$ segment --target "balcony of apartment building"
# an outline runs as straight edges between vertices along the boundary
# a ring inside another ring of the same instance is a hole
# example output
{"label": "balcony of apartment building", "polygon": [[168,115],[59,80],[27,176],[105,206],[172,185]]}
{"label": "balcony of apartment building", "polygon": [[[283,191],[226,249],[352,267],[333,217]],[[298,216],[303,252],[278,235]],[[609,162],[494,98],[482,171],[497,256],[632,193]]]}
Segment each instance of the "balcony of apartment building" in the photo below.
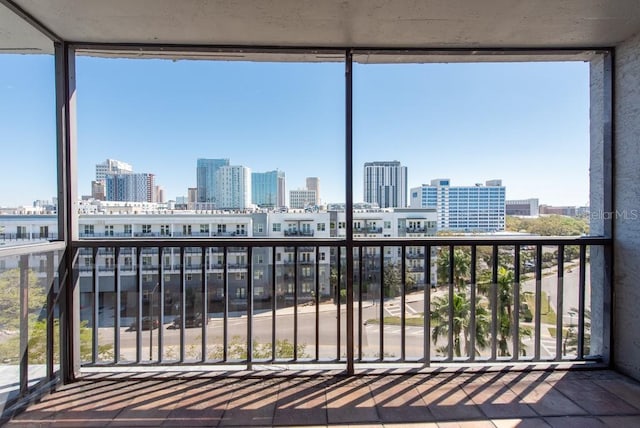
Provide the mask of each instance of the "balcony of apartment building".
{"label": "balcony of apartment building", "polygon": [[[8,426],[70,425],[239,426],[368,424],[502,426],[635,426],[640,424],[640,336],[637,317],[640,235],[637,219],[638,155],[636,148],[640,33],[640,5],[630,0],[594,4],[489,0],[472,4],[360,1],[303,3],[154,2],[139,0],[106,7],[98,2],[0,0],[0,52],[52,56],[51,72],[55,90],[55,179],[58,204],[54,230],[45,235],[16,233],[25,245],[0,246],[1,284],[7,290],[0,337],[3,417]],[[75,90],[83,76],[76,74],[77,57],[85,55],[116,61],[122,58],[222,61],[339,63],[344,93],[344,147],[334,156],[344,164],[345,218],[329,218],[341,230],[338,237],[318,239],[311,222],[296,222],[277,238],[251,238],[252,223],[212,224],[208,232],[177,235],[143,222],[121,237],[78,222],[76,108],[84,102]],[[421,226],[394,231],[392,237],[354,238],[353,101],[354,65],[534,61],[582,61],[589,63],[589,154],[592,221],[589,236],[409,236]]]}

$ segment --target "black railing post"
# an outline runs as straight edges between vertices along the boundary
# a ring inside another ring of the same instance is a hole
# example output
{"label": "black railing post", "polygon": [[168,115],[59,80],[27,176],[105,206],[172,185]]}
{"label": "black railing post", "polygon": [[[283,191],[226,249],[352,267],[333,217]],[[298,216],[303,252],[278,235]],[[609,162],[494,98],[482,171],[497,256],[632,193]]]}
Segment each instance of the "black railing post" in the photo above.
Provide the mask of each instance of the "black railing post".
{"label": "black railing post", "polygon": [[56,123],[57,157],[58,177],[57,183],[58,209],[58,236],[64,241],[66,246],[59,273],[61,294],[60,307],[60,346],[61,378],[63,383],[69,383],[75,380],[80,368],[79,324],[80,320],[79,305],[76,299],[80,294],[73,271],[76,254],[71,243],[78,238],[77,221],[78,215],[74,207],[77,201],[76,170],[76,162],[77,144],[75,132],[75,51],[69,43],[58,40],[54,44],[55,55]]}
{"label": "black railing post", "polygon": [[346,203],[345,207],[346,221],[346,294],[347,292],[346,305],[347,361],[347,374],[354,374],[354,321],[353,306],[354,302],[353,289],[354,258],[353,249],[353,170],[353,139],[352,118],[353,90],[352,86],[353,78],[353,54],[351,50],[345,51],[345,111],[346,115],[345,122],[345,144],[346,154],[345,158],[346,172]]}
{"label": "black railing post", "polygon": [[514,293],[513,316],[512,328],[513,346],[513,351],[512,360],[519,360],[520,348],[520,308],[521,304],[520,287],[520,281],[521,271],[520,267],[521,263],[521,247],[517,243],[514,247]]}
{"label": "black railing post", "polygon": [[423,339],[424,351],[423,349],[424,357],[424,366],[426,367],[430,365],[430,356],[431,350],[430,346],[431,314],[430,310],[431,290],[431,246],[427,244],[424,248],[424,254],[425,278],[424,282],[425,287],[424,292],[423,310],[424,318],[423,320],[424,324]]}
{"label": "black railing post", "polygon": [[449,250],[448,283],[448,301],[449,303],[447,321],[448,325],[447,330],[448,349],[447,356],[447,360],[452,361],[454,356],[454,343],[456,339],[454,336],[454,317],[455,291],[455,246],[450,244],[448,248]]}
{"label": "black railing post", "polygon": [[253,356],[253,297],[253,247],[249,246],[247,249],[247,258],[248,262],[247,267],[247,274],[246,278],[247,282],[246,302],[247,312],[247,326],[246,324],[247,331],[247,370],[252,370]]}
{"label": "black railing post", "polygon": [[29,304],[28,300],[29,288],[29,255],[21,255],[19,262],[19,298],[20,304],[19,323],[20,337],[19,335],[20,345],[19,351],[20,363],[20,373],[19,377],[20,395],[25,396],[28,392],[28,367],[29,361],[28,334],[29,330],[28,321],[28,312]]}
{"label": "black railing post", "polygon": [[492,269],[491,294],[490,298],[491,302],[491,360],[496,362],[497,356],[498,328],[499,319],[498,314],[499,310],[498,306],[499,302],[498,295],[498,281],[499,259],[499,249],[498,245],[494,244],[492,254]]}
{"label": "black railing post", "polygon": [[564,252],[565,248],[564,245],[559,245],[557,252],[557,280],[556,313],[556,353],[555,358],[557,361],[561,360],[564,355],[566,355],[566,344],[569,332],[567,329],[566,336],[563,328],[564,322],[563,318],[564,314]]}
{"label": "black railing post", "polygon": [[469,343],[469,361],[475,361],[476,338],[477,308],[478,306],[476,301],[477,299],[477,245],[471,245],[470,270],[470,279],[471,283],[470,296],[470,319],[469,328],[470,332]]}
{"label": "black railing post", "polygon": [[578,336],[577,341],[577,359],[584,359],[584,354],[585,322],[585,297],[586,291],[585,283],[586,275],[585,277],[586,267],[586,245],[580,245],[579,258],[579,279],[578,302],[578,321],[577,332]]}

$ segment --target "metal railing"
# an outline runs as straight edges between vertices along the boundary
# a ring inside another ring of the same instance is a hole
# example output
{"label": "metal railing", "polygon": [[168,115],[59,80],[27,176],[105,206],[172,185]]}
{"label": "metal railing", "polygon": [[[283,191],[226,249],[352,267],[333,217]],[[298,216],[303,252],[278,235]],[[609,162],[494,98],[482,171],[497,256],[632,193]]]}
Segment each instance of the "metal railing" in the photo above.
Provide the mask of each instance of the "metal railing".
{"label": "metal railing", "polygon": [[312,230],[285,230],[284,232],[284,236],[287,237],[297,237],[295,236],[304,237],[313,237],[314,235],[314,231]]}
{"label": "metal railing", "polygon": [[[345,241],[335,240],[291,241],[265,240],[175,240],[78,241],[73,244],[75,252],[91,250],[94,260],[92,274],[87,275],[86,266],[79,266],[83,323],[92,328],[92,356],[82,362],[85,366],[123,364],[242,364],[251,368],[253,363],[345,363],[348,347],[354,347],[354,363],[422,363],[524,361],[530,362],[590,359],[590,249],[610,245],[609,239],[597,238],[446,238],[354,240],[352,288],[347,286]],[[133,272],[116,262],[109,281],[102,270],[100,254],[108,247],[119,261],[122,248],[136,248]],[[348,311],[353,311],[354,335],[351,342],[345,332]],[[140,264],[141,254],[153,249],[156,256],[150,267]],[[277,254],[288,248],[295,253],[290,264],[278,260]],[[298,260],[302,248],[314,247],[314,260]],[[170,271],[155,259],[170,256],[177,258]],[[240,265],[230,259],[231,252],[243,252],[248,262]],[[212,265],[213,249],[224,258],[222,266]],[[354,307],[347,306],[347,289],[353,289]],[[188,248],[193,261],[191,268],[184,262]],[[318,256],[322,252],[327,255],[324,261]]]}
{"label": "metal railing", "polygon": [[2,315],[0,319],[0,329],[2,336],[0,343],[0,368],[2,372],[0,379],[0,389],[3,393],[0,399],[0,407],[4,410],[19,400],[41,394],[58,380],[60,359],[59,322],[64,309],[59,302],[59,297],[62,293],[58,271],[64,252],[64,242],[35,244],[18,247],[9,247],[0,249],[0,287],[2,291]]}
{"label": "metal railing", "polygon": [[378,234],[379,234],[383,232],[383,231],[382,227],[363,227],[357,228],[359,227],[354,227],[353,231],[356,233]]}
{"label": "metal railing", "polygon": [[43,240],[54,241],[58,239],[58,234],[55,232],[44,233],[34,232],[25,232],[23,233],[0,233],[0,241],[26,241]]}

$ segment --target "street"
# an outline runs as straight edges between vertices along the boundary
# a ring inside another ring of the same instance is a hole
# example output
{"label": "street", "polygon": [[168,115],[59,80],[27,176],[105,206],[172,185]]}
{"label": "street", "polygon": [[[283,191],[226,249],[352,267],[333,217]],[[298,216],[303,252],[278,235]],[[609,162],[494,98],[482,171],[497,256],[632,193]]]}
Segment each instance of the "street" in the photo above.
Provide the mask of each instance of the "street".
{"label": "street", "polygon": [[[346,314],[345,305],[341,304],[340,323],[340,350],[337,349],[337,306],[332,303],[322,303],[318,308],[318,356],[320,360],[332,360],[346,355]],[[359,355],[358,345],[361,340],[363,359],[378,359],[380,354],[380,335],[381,327],[377,321],[366,321],[380,319],[379,298],[373,301],[368,300],[362,304],[362,325],[358,324],[357,302],[354,314],[355,352]],[[297,335],[298,359],[313,359],[316,354],[316,306],[300,305],[298,309]],[[243,359],[247,333],[247,318],[245,314],[231,313],[227,320],[228,359]],[[273,316],[272,311],[254,311],[252,330],[254,345],[260,357],[269,358],[271,354],[270,344],[272,340]],[[288,307],[276,310],[276,342],[282,345],[281,359],[291,359],[294,340],[294,308]],[[565,268],[563,300],[563,325],[578,324],[574,309],[578,307],[578,269],[569,266]],[[219,359],[222,355],[224,320],[220,317],[211,315],[206,327],[207,337],[207,359]],[[424,350],[424,328],[408,325],[405,330],[405,358],[410,359],[422,358]],[[385,325],[382,329],[385,358],[395,359],[401,357],[401,327],[397,325]],[[127,326],[133,321],[123,317],[120,332],[120,356],[123,361],[135,360],[136,351],[136,332]],[[179,359],[180,341],[180,331],[165,321],[162,325],[164,360]],[[185,328],[185,355],[187,360],[200,360],[201,354],[202,328]],[[157,361],[159,329],[142,331],[142,360]],[[557,298],[557,274],[550,269],[545,271],[542,281],[542,290],[546,295],[551,307],[555,310]],[[419,317],[424,310],[423,291],[407,294],[405,311],[407,317]],[[551,337],[548,328],[553,326],[542,325],[541,332],[542,357],[555,357],[555,338]],[[400,298],[386,300],[384,306],[384,317],[401,315]],[[101,345],[113,344],[114,329],[110,327],[99,328],[99,340]],[[529,279],[521,284],[521,293],[535,292],[535,280]],[[533,339],[524,338],[523,343],[527,355],[532,355],[534,346]],[[448,292],[445,286],[431,292],[432,299]],[[431,357],[437,356],[436,348],[447,343],[442,339],[435,345],[431,344]],[[589,308],[589,271],[587,268],[586,285],[587,283],[586,304]],[[490,356],[490,350],[484,349],[482,356]],[[535,326],[521,320],[521,326]]]}

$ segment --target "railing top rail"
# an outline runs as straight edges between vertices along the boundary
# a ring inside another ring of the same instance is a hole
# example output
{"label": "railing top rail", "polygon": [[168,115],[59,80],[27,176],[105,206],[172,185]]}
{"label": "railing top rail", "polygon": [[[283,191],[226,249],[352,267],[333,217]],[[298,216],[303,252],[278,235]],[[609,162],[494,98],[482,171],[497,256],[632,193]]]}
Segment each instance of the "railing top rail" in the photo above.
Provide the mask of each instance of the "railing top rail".
{"label": "railing top rail", "polygon": [[[453,245],[457,246],[514,245],[607,245],[612,242],[611,238],[596,236],[529,236],[525,237],[505,236],[438,236],[436,237],[371,238],[360,238],[352,240],[355,247],[368,246],[402,246],[407,245],[418,246],[425,245],[438,246]],[[297,247],[320,246],[346,246],[345,238],[302,240],[253,238],[249,239],[193,238],[189,239],[163,238],[152,239],[84,239],[71,242],[74,248],[89,247],[161,247],[165,248],[178,247]]]}
{"label": "railing top rail", "polygon": [[449,245],[462,246],[472,246],[499,245],[504,246],[515,245],[606,245],[611,243],[612,239],[599,236],[528,236],[524,237],[510,236],[437,236],[433,237],[414,237],[392,238],[362,238],[354,239],[355,246],[392,246],[413,245],[418,246],[422,245],[441,246]]}
{"label": "railing top rail", "polygon": [[61,251],[65,249],[65,241],[56,241],[54,242],[43,242],[0,247],[0,258],[4,257],[25,255],[55,251]]}

